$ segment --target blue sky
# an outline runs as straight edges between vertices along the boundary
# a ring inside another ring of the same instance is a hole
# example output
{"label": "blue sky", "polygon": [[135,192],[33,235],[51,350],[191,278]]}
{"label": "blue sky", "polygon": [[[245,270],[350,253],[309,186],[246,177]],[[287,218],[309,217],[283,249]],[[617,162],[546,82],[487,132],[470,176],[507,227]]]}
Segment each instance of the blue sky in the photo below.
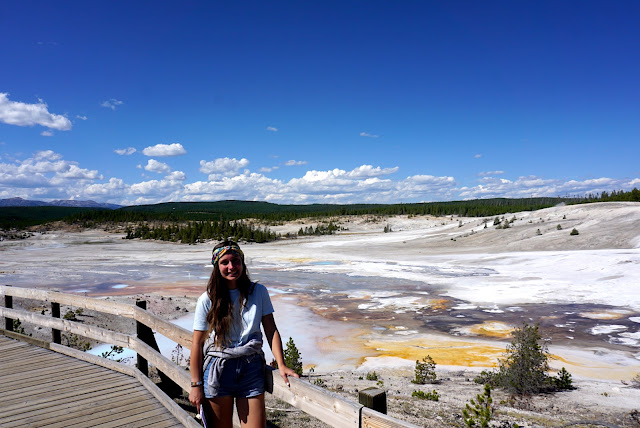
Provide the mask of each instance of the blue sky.
{"label": "blue sky", "polygon": [[124,204],[235,199],[291,203],[414,202],[499,197],[562,196],[640,187],[640,24],[639,1],[452,1],[280,1],[276,2],[116,1],[25,1],[0,3],[0,198],[75,199]]}

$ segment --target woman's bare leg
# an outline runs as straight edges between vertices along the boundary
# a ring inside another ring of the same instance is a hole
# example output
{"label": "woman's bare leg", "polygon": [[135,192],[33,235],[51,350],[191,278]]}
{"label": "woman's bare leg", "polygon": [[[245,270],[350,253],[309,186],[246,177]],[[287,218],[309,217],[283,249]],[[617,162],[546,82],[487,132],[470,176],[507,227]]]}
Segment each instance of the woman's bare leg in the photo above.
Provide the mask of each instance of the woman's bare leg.
{"label": "woman's bare leg", "polygon": [[212,411],[206,412],[207,417],[207,422],[209,426],[224,428],[232,428],[233,408],[233,396],[226,396],[224,397],[217,397],[212,399],[208,399],[209,409]]}
{"label": "woman's bare leg", "polygon": [[249,398],[237,398],[236,403],[238,414],[243,428],[264,428],[266,425],[266,414],[264,393],[258,396]]}

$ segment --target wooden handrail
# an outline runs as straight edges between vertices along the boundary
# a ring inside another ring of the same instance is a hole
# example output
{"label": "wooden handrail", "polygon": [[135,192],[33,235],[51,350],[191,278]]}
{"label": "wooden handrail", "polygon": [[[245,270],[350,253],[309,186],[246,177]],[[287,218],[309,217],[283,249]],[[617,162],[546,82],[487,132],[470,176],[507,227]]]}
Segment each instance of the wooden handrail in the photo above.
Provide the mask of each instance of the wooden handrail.
{"label": "wooden handrail", "polygon": [[[286,385],[278,373],[271,370],[269,382],[272,386],[271,394],[334,427],[363,427],[372,428],[395,427],[418,428],[417,426],[379,413],[329,391],[296,378],[290,378],[290,386]],[[185,391],[190,391],[190,375],[180,367],[135,336],[117,332],[68,320],[50,317],[26,311],[8,308],[0,306],[0,317],[22,320],[37,325],[71,333],[99,341],[124,347],[134,351],[146,359]],[[49,291],[0,285],[0,295],[52,302],[131,318],[147,326],[184,347],[190,349],[192,342],[192,332],[174,324],[135,306],[81,296]]]}
{"label": "wooden handrail", "polygon": [[0,295],[7,295],[20,298],[54,302],[70,306],[74,306],[106,313],[123,316],[130,318],[134,318],[133,314],[134,310],[132,305],[123,304],[100,299],[44,290],[0,285]]}

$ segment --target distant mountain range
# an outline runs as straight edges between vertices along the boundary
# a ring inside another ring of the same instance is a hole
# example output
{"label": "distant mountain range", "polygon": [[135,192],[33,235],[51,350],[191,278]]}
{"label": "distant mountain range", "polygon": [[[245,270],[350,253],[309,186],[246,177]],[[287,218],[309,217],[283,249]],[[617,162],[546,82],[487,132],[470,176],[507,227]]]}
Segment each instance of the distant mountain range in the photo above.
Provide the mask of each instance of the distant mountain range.
{"label": "distant mountain range", "polygon": [[34,200],[27,200],[19,197],[14,198],[0,199],[0,207],[24,207],[47,206],[73,207],[96,208],[117,209],[123,207],[115,204],[98,203],[91,200],[79,201],[81,200],[56,200],[49,202]]}

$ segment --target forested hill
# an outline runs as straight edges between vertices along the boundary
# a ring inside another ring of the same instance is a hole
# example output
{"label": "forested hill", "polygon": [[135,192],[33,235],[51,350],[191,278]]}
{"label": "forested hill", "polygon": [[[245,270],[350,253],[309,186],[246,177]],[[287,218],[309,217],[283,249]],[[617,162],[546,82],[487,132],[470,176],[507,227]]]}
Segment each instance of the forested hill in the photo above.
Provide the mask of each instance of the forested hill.
{"label": "forested hill", "polygon": [[572,204],[580,203],[616,201],[640,201],[640,191],[635,188],[630,191],[605,192],[581,198],[570,198],[548,197],[515,199],[499,198],[462,201],[397,204],[358,204],[336,205],[329,204],[283,205],[265,202],[231,200],[212,202],[177,202],[146,205],[130,206],[112,210],[106,209],[43,206],[35,207],[0,207],[0,229],[17,229],[58,220],[88,225],[110,222],[134,222],[157,221],[170,222],[235,220],[253,218],[267,222],[289,221],[300,218],[348,215],[428,215],[440,216],[451,215],[474,217],[487,217],[509,213],[542,209],[562,203]]}
{"label": "forested hill", "polygon": [[430,215],[491,216],[505,213],[541,209],[563,203],[577,202],[575,199],[561,198],[536,198],[514,199],[498,198],[467,201],[461,201],[403,204],[359,204],[341,205],[321,204],[299,205],[282,205],[265,202],[242,201],[188,202],[164,203],[152,205],[131,206],[109,211],[89,211],[75,214],[68,219],[72,221],[92,221],[96,222],[113,221],[119,222],[156,220],[175,221],[228,220],[251,218],[267,221],[286,221],[308,217],[348,215]]}

